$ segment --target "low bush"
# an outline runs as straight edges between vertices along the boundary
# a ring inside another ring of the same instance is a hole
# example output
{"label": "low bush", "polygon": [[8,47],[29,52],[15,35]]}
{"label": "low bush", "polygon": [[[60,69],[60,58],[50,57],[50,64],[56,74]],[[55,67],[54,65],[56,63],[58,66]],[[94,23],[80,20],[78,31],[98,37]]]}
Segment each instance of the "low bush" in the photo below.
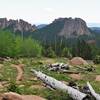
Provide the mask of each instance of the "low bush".
{"label": "low bush", "polygon": [[96,56],[93,61],[94,61],[95,64],[100,64],[100,55],[96,55]]}
{"label": "low bush", "polygon": [[15,84],[17,83],[11,82],[9,86],[7,88],[8,91],[11,92],[15,92],[20,94],[20,91],[17,85]]}

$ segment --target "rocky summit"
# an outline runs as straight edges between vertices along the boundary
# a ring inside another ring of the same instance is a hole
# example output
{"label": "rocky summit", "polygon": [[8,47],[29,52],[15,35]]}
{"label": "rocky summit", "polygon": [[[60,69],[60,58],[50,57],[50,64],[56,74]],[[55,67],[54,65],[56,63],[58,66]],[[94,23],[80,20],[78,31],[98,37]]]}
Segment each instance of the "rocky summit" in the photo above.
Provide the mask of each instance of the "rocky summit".
{"label": "rocky summit", "polygon": [[13,19],[7,20],[7,18],[0,18],[0,28],[3,29],[10,29],[14,32],[18,31],[23,32],[32,31],[36,30],[36,26],[34,24],[33,26],[27,22],[21,19],[17,20],[11,20]]}
{"label": "rocky summit", "polygon": [[[70,38],[77,37],[83,35],[91,35],[91,33],[88,28],[85,21],[83,19],[79,18],[74,18],[74,19],[70,17],[71,18],[59,18],[54,20],[51,24],[47,25],[44,27],[37,29],[39,28],[34,25],[32,25],[25,21],[21,19],[17,20],[11,20],[13,19],[8,20],[5,18],[0,18],[0,27],[1,29],[5,29],[12,30],[14,32],[28,32],[28,35],[30,35],[30,34],[37,39],[40,38],[43,40],[45,36],[45,40],[46,39],[49,37],[54,38],[52,37],[59,36],[57,37],[61,36],[60,37]],[[34,32],[33,33],[33,34],[30,33]]]}
{"label": "rocky summit", "polygon": [[64,21],[64,25],[60,32],[59,31],[59,35],[64,36],[67,38],[68,37],[73,37],[83,35],[90,35],[91,34],[87,26],[85,21],[80,18],[74,18],[76,19],[68,18],[58,18],[60,19],[56,19],[53,23],[55,23],[59,22],[59,23],[63,21]]}

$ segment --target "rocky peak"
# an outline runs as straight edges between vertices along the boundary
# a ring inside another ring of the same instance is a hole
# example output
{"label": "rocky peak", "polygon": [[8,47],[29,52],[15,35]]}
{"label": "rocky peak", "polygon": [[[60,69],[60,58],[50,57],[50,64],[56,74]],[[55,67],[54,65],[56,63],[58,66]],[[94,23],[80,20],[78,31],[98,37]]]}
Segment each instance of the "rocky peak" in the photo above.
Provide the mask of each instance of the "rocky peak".
{"label": "rocky peak", "polygon": [[34,25],[32,25],[25,21],[21,19],[19,20],[11,20],[13,19],[8,20],[5,18],[0,18],[0,28],[2,29],[9,28],[13,30],[14,32],[18,31],[23,32],[32,31],[36,30],[36,26]]}
{"label": "rocky peak", "polygon": [[70,37],[74,36],[72,37],[83,35],[90,35],[91,34],[90,31],[89,31],[85,21],[80,18],[76,18],[74,19],[70,17],[71,18],[62,18],[56,19],[53,23],[57,22],[60,21],[58,22],[64,21],[64,25],[60,33],[59,34],[59,35],[64,36],[67,38]]}
{"label": "rocky peak", "polygon": [[7,19],[5,18],[0,18],[0,28],[5,28],[7,25]]}

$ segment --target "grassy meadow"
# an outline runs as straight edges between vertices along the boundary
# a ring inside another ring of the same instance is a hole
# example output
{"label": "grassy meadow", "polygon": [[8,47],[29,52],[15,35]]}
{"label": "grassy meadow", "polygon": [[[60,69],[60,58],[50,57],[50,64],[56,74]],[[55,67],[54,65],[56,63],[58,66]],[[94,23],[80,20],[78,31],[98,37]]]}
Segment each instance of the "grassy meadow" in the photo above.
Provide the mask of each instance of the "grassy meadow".
{"label": "grassy meadow", "polygon": [[[45,87],[43,83],[35,77],[33,73],[30,72],[31,69],[35,69],[43,72],[44,73],[57,79],[57,80],[65,82],[67,84],[71,81],[75,81],[79,86],[83,86],[86,85],[86,82],[89,81],[96,91],[96,92],[100,93],[100,82],[95,81],[96,75],[99,75],[100,71],[100,65],[94,65],[96,70],[93,72],[87,72],[81,73],[82,79],[78,80],[74,79],[69,76],[69,74],[65,73],[61,73],[49,71],[47,65],[50,64],[58,62],[68,63],[68,59],[66,58],[34,58],[21,58],[19,59],[12,59],[8,61],[6,61],[0,62],[0,93],[2,93],[10,91],[16,92],[20,94],[32,94],[44,97],[45,98],[48,100],[64,100],[69,99],[69,97],[66,93],[60,92],[62,91],[50,90],[49,88]],[[21,81],[17,82],[16,83],[16,78],[18,73],[16,69],[17,68],[12,67],[12,64],[18,64],[23,65],[23,76]],[[77,71],[78,69],[75,67],[72,68],[72,69]]]}

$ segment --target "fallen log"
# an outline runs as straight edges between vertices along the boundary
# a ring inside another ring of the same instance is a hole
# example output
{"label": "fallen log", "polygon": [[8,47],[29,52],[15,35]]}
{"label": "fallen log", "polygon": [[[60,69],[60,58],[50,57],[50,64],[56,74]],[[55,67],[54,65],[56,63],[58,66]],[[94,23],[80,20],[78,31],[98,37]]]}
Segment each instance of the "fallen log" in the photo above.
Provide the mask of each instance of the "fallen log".
{"label": "fallen log", "polygon": [[76,66],[74,66],[82,70],[90,72],[95,70],[95,68],[91,67],[93,66],[85,68],[84,67]]}
{"label": "fallen log", "polygon": [[81,72],[77,71],[73,71],[65,70],[60,70],[61,73],[73,74],[79,74]]}
{"label": "fallen log", "polygon": [[87,82],[87,86],[88,86],[90,91],[92,95],[96,100],[100,100],[100,94],[97,94],[92,87],[89,82]]}
{"label": "fallen log", "polygon": [[72,99],[77,100],[91,100],[89,99],[88,98],[87,94],[83,93],[78,90],[66,85],[67,84],[62,83],[62,82],[55,79],[42,73],[42,72],[34,70],[31,70],[35,75],[47,85],[54,89],[59,90],[61,90],[68,93],[71,98],[72,96]]}
{"label": "fallen log", "polygon": [[76,67],[83,70],[87,70],[87,68],[82,67],[78,66],[74,66]]}

